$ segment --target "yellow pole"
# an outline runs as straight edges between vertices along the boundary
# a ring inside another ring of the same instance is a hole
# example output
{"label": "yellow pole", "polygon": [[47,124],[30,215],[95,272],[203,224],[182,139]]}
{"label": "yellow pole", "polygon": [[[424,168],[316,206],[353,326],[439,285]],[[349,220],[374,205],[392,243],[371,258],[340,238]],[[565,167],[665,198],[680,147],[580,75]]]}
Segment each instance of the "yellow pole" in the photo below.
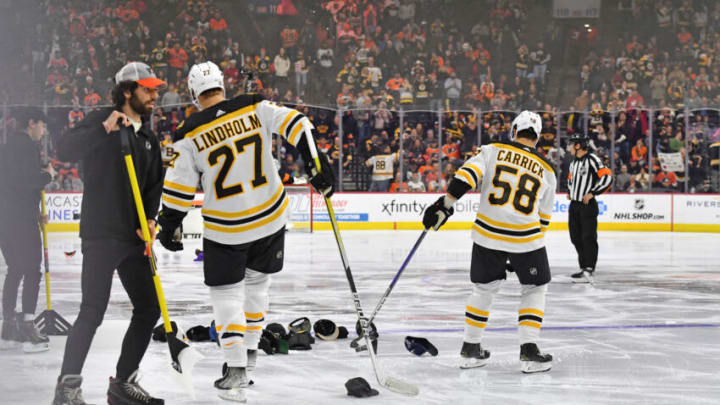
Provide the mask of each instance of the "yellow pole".
{"label": "yellow pole", "polygon": [[48,310],[52,310],[50,280],[49,264],[48,260],[49,256],[48,249],[49,251],[47,236],[47,225],[45,222],[45,218],[47,214],[46,207],[45,198],[46,196],[44,190],[41,193],[41,211],[42,217],[40,226],[42,234],[42,239],[44,255],[45,280],[46,298],[46,305]]}
{"label": "yellow pole", "polygon": [[125,154],[124,158],[127,168],[129,178],[143,237],[146,247],[146,254],[151,264],[151,268],[153,275],[153,279],[163,320],[164,328],[166,333],[171,333],[172,329],[163,290],[161,282],[157,273],[157,269],[154,255],[152,249],[151,240],[143,203],[141,197],[133,161],[131,154]]}

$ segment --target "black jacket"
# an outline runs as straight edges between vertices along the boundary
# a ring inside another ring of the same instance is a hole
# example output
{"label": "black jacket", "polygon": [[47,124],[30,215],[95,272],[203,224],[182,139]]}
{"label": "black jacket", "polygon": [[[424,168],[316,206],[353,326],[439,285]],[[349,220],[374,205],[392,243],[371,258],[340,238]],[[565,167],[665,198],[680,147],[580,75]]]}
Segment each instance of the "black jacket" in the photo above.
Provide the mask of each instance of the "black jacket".
{"label": "black jacket", "polygon": [[[123,240],[139,241],[136,231],[139,225],[125,164],[121,151],[120,132],[116,131],[107,134],[102,123],[113,111],[107,108],[92,112],[76,127],[59,139],[57,150],[59,159],[65,161],[81,161],[83,176],[84,192],[81,210],[80,235],[82,239],[107,238]],[[135,168],[147,218],[154,219],[158,212],[162,191],[163,175],[159,141],[146,123],[132,138],[131,147]]]}
{"label": "black jacket", "polygon": [[35,221],[39,220],[41,192],[45,185],[51,181],[51,177],[48,173],[42,172],[43,167],[41,161],[39,143],[35,142],[25,133],[16,133],[9,136],[6,144],[0,147],[0,191],[0,211],[2,227],[5,228],[10,224],[29,221]]}

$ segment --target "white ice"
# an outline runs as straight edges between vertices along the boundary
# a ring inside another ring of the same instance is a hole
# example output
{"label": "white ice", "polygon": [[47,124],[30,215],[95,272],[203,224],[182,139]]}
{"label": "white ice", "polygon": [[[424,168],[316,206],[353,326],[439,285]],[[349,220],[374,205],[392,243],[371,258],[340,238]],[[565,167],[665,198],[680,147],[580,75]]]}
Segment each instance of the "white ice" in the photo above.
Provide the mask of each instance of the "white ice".
{"label": "white ice", "polygon": [[[252,388],[248,390],[248,403],[267,404],[418,404],[454,403],[459,404],[720,404],[720,236],[711,234],[602,232],[600,236],[600,257],[595,286],[570,284],[568,275],[576,269],[576,257],[566,232],[551,231],[546,239],[554,278],[549,290],[540,347],[554,356],[554,368],[545,374],[523,375],[519,370],[516,324],[520,285],[512,274],[495,300],[483,345],[492,352],[489,364],[481,369],[461,370],[457,367],[462,337],[465,301],[470,291],[469,264],[471,244],[468,231],[448,231],[429,234],[376,320],[380,332],[379,359],[387,374],[419,385],[420,395],[410,399],[383,389],[375,381],[367,354],[349,349],[349,339],[332,342],[318,341],[311,351],[260,357]],[[272,280],[269,321],[287,324],[298,317],[327,318],[354,331],[355,316],[352,300],[331,232],[287,234],[285,269]],[[417,237],[420,231],[342,232],[364,309],[369,312],[382,294]],[[0,404],[50,404],[66,338],[53,336],[51,351],[32,355],[0,351]],[[157,248],[162,278],[172,317],[184,328],[211,323],[211,310],[202,280],[202,264],[191,261],[201,241],[187,241],[183,252],[176,254]],[[212,381],[220,376],[221,354],[213,342],[193,345],[206,356],[193,371],[197,400],[191,400],[170,378],[167,347],[153,341],[142,364],[144,387],[170,404],[221,404],[212,389]],[[132,309],[120,283],[116,278],[109,308],[95,339],[84,369],[84,392],[89,403],[104,403],[109,375],[113,375],[121,341]],[[71,322],[77,314],[80,297],[80,243],[72,234],[51,235],[51,264],[54,308]],[[404,350],[403,339],[407,334],[426,337],[440,349],[438,357],[417,357]],[[344,386],[346,379],[362,375],[381,395],[367,399],[348,398]],[[42,288],[38,313],[45,303]],[[78,251],[72,258],[64,252]]]}

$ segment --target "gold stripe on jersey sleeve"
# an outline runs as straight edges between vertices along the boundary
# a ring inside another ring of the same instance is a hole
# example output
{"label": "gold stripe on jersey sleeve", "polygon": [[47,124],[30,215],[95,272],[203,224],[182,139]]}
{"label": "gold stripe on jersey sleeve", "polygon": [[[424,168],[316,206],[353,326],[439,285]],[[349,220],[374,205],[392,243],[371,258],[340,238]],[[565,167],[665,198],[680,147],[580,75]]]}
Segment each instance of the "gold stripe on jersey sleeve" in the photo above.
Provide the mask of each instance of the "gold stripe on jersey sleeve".
{"label": "gold stripe on jersey sleeve", "polygon": [[485,317],[489,317],[489,312],[487,311],[480,310],[471,306],[467,305],[469,306],[466,306],[466,311],[474,314],[480,316]]}
{"label": "gold stripe on jersey sleeve", "polygon": [[258,320],[263,318],[264,316],[264,314],[262,312],[256,313],[245,312],[245,315],[247,319],[252,320]]}
{"label": "gold stripe on jersey sleeve", "polygon": [[290,136],[288,140],[292,145],[296,145],[299,140],[297,137],[303,128],[302,121],[304,118],[299,121],[299,122],[295,124],[295,127],[290,135]]}
{"label": "gold stripe on jersey sleeve", "polygon": [[523,308],[518,311],[519,316],[520,315],[524,315],[529,314],[536,315],[540,317],[544,317],[544,312],[534,308]]}
{"label": "gold stripe on jersey sleeve", "polygon": [[262,326],[260,325],[256,325],[258,326],[247,326],[246,329],[248,331],[260,331],[262,330]]}
{"label": "gold stripe on jersey sleeve", "polygon": [[470,185],[472,189],[476,189],[476,183],[468,173],[461,170],[457,170],[455,174],[458,176],[462,177],[468,185]]}
{"label": "gold stripe on jersey sleeve", "polygon": [[525,326],[541,329],[541,324],[539,323],[538,322],[525,320],[518,323],[519,326]]}
{"label": "gold stripe on jersey sleeve", "polygon": [[485,216],[479,213],[475,216],[483,221],[495,226],[504,228],[520,230],[524,230],[536,228],[542,225],[538,222],[536,222],[525,224],[515,224],[507,223],[496,221]]}
{"label": "gold stripe on jersey sleeve", "polygon": [[518,238],[503,236],[488,232],[480,227],[474,223],[473,228],[474,230],[483,236],[493,239],[513,243],[528,243],[533,241],[544,237],[544,234],[542,233],[528,237]]}
{"label": "gold stripe on jersey sleeve", "polygon": [[524,150],[511,145],[503,144],[496,144],[497,147],[502,148],[506,148],[510,149],[515,152],[522,154],[536,161],[541,164],[544,168],[553,173],[556,171],[550,166],[542,159],[540,157],[536,156],[531,153]]}
{"label": "gold stripe on jersey sleeve", "polygon": [[167,195],[163,195],[162,198],[165,202],[176,205],[182,207],[191,207],[193,203],[193,201],[184,201],[171,197]]}
{"label": "gold stripe on jersey sleeve", "polygon": [[287,207],[289,201],[286,197],[281,207],[277,210],[270,216],[262,220],[248,225],[233,227],[225,227],[212,224],[205,221],[204,226],[209,229],[212,230],[225,233],[238,233],[248,231],[262,226],[273,221],[279,217],[284,212]]}
{"label": "gold stripe on jersey sleeve", "polygon": [[[224,331],[224,332],[246,332],[246,326],[238,324],[229,324],[225,330]],[[219,332],[223,331],[224,325],[216,325],[216,331]]]}
{"label": "gold stripe on jersey sleeve", "polygon": [[187,193],[194,194],[197,188],[193,187],[187,186],[177,183],[172,182],[165,179],[164,183],[164,187],[170,189]]}
{"label": "gold stripe on jersey sleeve", "polygon": [[478,177],[479,180],[482,176],[482,169],[481,171],[478,167],[471,163],[466,163],[462,165],[464,166],[462,167],[467,167],[473,170]]}
{"label": "gold stripe on jersey sleeve", "polygon": [[284,121],[282,123],[279,129],[278,133],[281,134],[285,134],[285,131],[287,126],[294,116],[300,113],[296,110],[292,110],[286,117]]}
{"label": "gold stripe on jersey sleeve", "polygon": [[541,212],[538,212],[538,214],[540,217],[541,218],[549,221],[551,219],[551,215],[549,214],[545,214]]}
{"label": "gold stripe on jersey sleeve", "polygon": [[257,206],[243,211],[235,212],[225,212],[214,210],[209,210],[203,209],[201,214],[222,218],[235,219],[248,216],[256,213],[261,211],[265,209],[274,203],[282,193],[284,189],[282,185],[280,185],[274,195],[268,200]]}
{"label": "gold stripe on jersey sleeve", "polygon": [[256,110],[257,103],[252,105],[248,106],[227,114],[208,123],[199,126],[194,129],[186,134],[183,138],[191,138],[211,128],[219,125],[232,119],[245,114]]}

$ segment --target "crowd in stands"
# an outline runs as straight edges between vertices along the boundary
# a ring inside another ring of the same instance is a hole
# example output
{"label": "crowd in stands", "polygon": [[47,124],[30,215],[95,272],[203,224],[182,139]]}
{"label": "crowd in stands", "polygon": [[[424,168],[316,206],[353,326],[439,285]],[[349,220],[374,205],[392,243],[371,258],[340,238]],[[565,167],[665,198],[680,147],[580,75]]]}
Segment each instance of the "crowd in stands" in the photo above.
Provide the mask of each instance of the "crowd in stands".
{"label": "crowd in stands", "polygon": [[[553,20],[539,22],[528,17],[539,8],[549,16],[548,4],[516,0],[482,0],[462,8],[448,0],[283,0],[267,15],[253,14],[248,19],[272,23],[269,28],[255,24],[263,41],[253,42],[238,25],[239,13],[259,13],[261,2],[235,3],[221,0],[47,0],[27,3],[25,36],[16,72],[0,88],[4,101],[66,105],[51,136],[56,137],[83,118],[88,109],[109,103],[113,74],[129,60],[145,61],[169,84],[151,121],[165,144],[169,144],[176,127],[195,108],[190,106],[186,80],[189,67],[204,60],[214,60],[224,72],[228,97],[248,89],[303,110],[316,124],[319,147],[330,155],[332,164],[360,188],[380,187],[372,178],[374,157],[391,155],[395,170],[380,188],[401,191],[442,191],[460,162],[477,151],[478,145],[505,139],[515,112],[524,109],[542,111],[543,129],[538,149],[562,169],[569,163],[564,136],[588,129],[594,150],[624,179],[615,187],[622,189],[670,188],[708,176],[710,157],[709,145],[718,126],[718,113],[692,114],[693,138],[685,140],[685,120],[680,108],[720,104],[720,62],[720,3],[703,0],[635,0],[620,30],[590,40],[577,66],[581,93],[567,110],[590,112],[558,114],[558,100],[547,100],[548,82],[561,58],[561,28]],[[689,173],[664,173],[657,158],[661,151],[674,151],[689,155]],[[282,174],[288,180],[302,176],[297,154],[276,143]],[[82,187],[73,168],[53,188]],[[652,117],[638,109],[650,106],[657,108]],[[648,146],[648,128],[652,127],[653,144]],[[399,108],[405,111],[401,128]]]}

